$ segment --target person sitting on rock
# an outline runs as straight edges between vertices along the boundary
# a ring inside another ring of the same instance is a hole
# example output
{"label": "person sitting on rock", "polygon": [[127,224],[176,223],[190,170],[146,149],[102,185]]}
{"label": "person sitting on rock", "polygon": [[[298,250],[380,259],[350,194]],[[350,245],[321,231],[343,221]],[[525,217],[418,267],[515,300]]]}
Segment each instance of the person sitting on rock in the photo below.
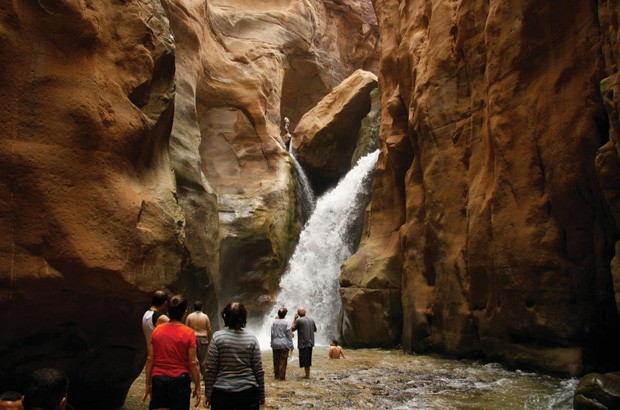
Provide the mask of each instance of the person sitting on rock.
{"label": "person sitting on rock", "polygon": [[329,359],[339,359],[340,357],[345,358],[346,358],[344,354],[343,349],[342,347],[338,345],[338,343],[335,339],[331,339],[330,346],[328,354]]}

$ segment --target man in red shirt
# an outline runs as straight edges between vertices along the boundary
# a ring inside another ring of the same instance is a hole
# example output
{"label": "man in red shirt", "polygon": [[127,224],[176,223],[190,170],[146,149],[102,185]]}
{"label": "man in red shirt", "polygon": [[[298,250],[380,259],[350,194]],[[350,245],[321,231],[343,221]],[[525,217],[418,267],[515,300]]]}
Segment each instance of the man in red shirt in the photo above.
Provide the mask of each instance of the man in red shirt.
{"label": "man in red shirt", "polygon": [[182,323],[187,315],[187,300],[181,295],[176,295],[169,299],[168,310],[169,322],[161,324],[154,329],[150,341],[146,366],[146,387],[143,402],[150,394],[151,398],[149,409],[187,410],[190,406],[191,380],[195,383],[192,396],[196,398],[196,407],[200,402],[201,398],[200,389],[200,374],[196,351],[196,338],[193,330]]}

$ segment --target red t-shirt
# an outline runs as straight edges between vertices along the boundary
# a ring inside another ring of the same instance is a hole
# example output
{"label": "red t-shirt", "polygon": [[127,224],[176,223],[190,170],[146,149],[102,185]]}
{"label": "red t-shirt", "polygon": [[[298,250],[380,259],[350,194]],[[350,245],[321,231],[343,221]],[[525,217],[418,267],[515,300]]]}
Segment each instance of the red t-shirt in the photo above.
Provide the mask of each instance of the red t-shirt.
{"label": "red t-shirt", "polygon": [[168,322],[157,326],[153,331],[151,338],[151,343],[153,347],[153,353],[154,361],[153,365],[152,376],[166,376],[177,377],[184,373],[190,373],[188,364],[189,358],[188,348],[196,348],[196,339],[194,331],[190,328],[180,323],[173,324]]}

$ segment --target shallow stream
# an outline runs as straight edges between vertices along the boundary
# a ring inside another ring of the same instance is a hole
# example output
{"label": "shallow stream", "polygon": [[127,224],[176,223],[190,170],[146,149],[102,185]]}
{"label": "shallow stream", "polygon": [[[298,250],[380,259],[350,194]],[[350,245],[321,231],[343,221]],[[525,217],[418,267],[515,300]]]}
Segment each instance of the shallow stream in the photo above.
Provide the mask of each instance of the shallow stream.
{"label": "shallow stream", "polygon": [[[276,381],[273,376],[272,354],[270,350],[263,351],[267,396],[266,405],[260,409],[480,409],[500,410],[523,409],[572,409],[572,395],[578,380],[558,378],[529,372],[507,370],[497,364],[485,364],[471,361],[449,360],[431,356],[409,355],[397,350],[365,349],[345,350],[346,359],[332,360],[327,359],[327,347],[319,347],[314,350],[311,378],[307,380],[303,379],[303,370],[298,367],[297,350],[289,362],[286,381]],[[148,409],[148,404],[140,402],[144,388],[144,373],[134,382],[123,410]]]}

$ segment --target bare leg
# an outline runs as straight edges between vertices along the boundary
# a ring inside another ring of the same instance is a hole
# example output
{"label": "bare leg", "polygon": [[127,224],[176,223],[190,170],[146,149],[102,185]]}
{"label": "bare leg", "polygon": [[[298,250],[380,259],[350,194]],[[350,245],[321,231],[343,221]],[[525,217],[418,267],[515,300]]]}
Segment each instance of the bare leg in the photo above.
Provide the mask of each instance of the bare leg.
{"label": "bare leg", "polygon": [[308,379],[310,378],[310,367],[304,367],[305,373],[305,377],[303,378]]}

